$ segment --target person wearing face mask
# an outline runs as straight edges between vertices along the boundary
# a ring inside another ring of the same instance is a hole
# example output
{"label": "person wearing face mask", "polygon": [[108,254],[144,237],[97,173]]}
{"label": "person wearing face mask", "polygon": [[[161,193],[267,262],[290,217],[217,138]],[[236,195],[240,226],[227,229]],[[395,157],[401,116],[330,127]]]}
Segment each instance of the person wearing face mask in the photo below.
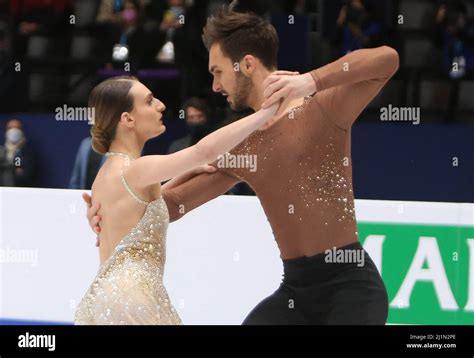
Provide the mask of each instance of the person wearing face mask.
{"label": "person wearing face mask", "polygon": [[141,32],[139,11],[140,13],[140,4],[138,0],[125,0],[123,3],[123,8],[118,14],[120,21],[120,36],[115,40],[119,40],[113,47],[112,59],[116,62],[120,62],[121,63],[130,59],[131,55],[137,55],[129,53],[132,52],[130,48],[136,40],[137,31]]}
{"label": "person wearing face mask", "polygon": [[[99,39],[97,49],[97,55],[113,62],[108,62],[107,67],[114,67],[114,64],[122,69],[124,60],[130,62],[134,68],[138,68],[140,63],[144,61],[145,56],[152,54],[157,50],[155,45],[151,43],[149,31],[145,29],[145,21],[154,16],[157,10],[152,9],[148,12],[151,2],[144,0],[102,0],[100,3],[98,13],[96,20],[96,28]],[[149,50],[151,46],[154,50]]]}
{"label": "person wearing face mask", "polygon": [[183,107],[185,114],[186,125],[189,134],[182,138],[176,140],[172,142],[168,150],[168,153],[173,153],[193,145],[210,132],[209,117],[209,109],[205,100],[196,97],[192,97],[184,103]]}
{"label": "person wearing face mask", "polygon": [[1,165],[3,182],[2,185],[7,186],[30,187],[36,186],[36,163],[34,151],[25,136],[22,122],[17,119],[12,119],[6,123],[5,140],[5,145],[2,151],[3,153],[3,157],[0,161],[4,164]]}

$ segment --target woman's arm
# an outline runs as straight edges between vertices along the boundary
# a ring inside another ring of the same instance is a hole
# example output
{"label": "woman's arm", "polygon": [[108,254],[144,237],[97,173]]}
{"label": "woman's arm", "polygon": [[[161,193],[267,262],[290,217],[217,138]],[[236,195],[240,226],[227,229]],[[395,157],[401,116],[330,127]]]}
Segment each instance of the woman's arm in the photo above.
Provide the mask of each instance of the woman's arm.
{"label": "woman's arm", "polygon": [[156,155],[141,157],[133,162],[125,174],[130,185],[142,188],[161,182],[180,175],[196,167],[213,161],[219,156],[231,150],[241,142],[254,131],[260,127],[275,114],[278,104],[257,112],[217,130],[202,139],[193,146],[169,155]]}

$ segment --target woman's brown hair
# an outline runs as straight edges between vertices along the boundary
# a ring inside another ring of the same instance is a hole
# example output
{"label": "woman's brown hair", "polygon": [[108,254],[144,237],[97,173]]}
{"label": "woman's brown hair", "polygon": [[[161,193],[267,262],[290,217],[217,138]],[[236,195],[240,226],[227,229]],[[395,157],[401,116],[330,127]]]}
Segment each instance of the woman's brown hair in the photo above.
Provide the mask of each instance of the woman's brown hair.
{"label": "woman's brown hair", "polygon": [[139,80],[135,77],[131,76],[120,76],[105,80],[96,86],[92,91],[89,97],[88,107],[93,109],[94,116],[93,121],[94,124],[91,129],[92,141],[92,149],[103,156],[108,150],[115,136],[118,123],[123,112],[129,112],[133,110],[134,100],[130,92],[134,82]]}

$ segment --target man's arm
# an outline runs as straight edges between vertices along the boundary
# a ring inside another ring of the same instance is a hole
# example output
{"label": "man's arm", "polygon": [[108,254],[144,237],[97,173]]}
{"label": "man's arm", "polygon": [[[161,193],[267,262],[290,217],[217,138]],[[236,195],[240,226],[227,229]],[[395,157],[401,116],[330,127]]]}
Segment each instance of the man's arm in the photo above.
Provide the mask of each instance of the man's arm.
{"label": "man's arm", "polygon": [[356,50],[331,63],[305,74],[297,76],[289,76],[277,71],[268,76],[264,83],[266,100],[262,107],[266,108],[281,99],[284,101],[280,108],[285,110],[290,100],[317,93],[312,100],[318,102],[326,117],[342,129],[347,130],[363,110],[377,94],[399,68],[399,59],[397,51],[387,46],[377,48]]}
{"label": "man's arm", "polygon": [[336,61],[310,72],[312,77],[315,82],[318,93],[315,97],[328,118],[344,130],[348,130],[355,120],[399,68],[399,57],[397,51],[387,46],[383,46],[373,49],[361,49],[344,56]]}
{"label": "man's arm", "polygon": [[170,217],[170,222],[176,221],[190,211],[211,200],[225,193],[236,184],[240,182],[240,179],[235,178],[221,170],[211,173],[203,173],[198,175],[179,185],[169,188],[164,187],[162,194],[167,204]]}
{"label": "man's arm", "polygon": [[[191,178],[185,182],[166,187],[166,183],[162,188],[162,195],[167,205],[170,217],[170,222],[176,221],[190,211],[211,200],[225,193],[236,184],[241,181],[240,180],[226,173],[222,170],[218,170],[213,172],[206,168],[201,168],[204,172]],[[87,219],[92,230],[98,235],[100,231],[100,223],[101,219],[98,213],[100,206],[99,202],[92,205],[92,197],[88,194],[84,192],[82,196],[87,206]],[[100,246],[100,240],[96,236],[96,246]]]}
{"label": "man's arm", "polygon": [[197,175],[205,172],[212,173],[216,171],[217,169],[216,167],[208,164],[206,164],[199,167],[193,169],[183,174],[168,181],[164,184],[162,186],[162,191],[170,189],[178,186],[185,182],[186,182]]}

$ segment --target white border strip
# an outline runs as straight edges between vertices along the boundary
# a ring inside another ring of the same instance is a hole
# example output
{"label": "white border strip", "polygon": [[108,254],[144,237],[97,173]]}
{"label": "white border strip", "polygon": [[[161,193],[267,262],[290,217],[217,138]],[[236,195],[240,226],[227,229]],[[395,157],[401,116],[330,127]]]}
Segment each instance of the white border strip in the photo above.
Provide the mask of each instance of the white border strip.
{"label": "white border strip", "polygon": [[[421,201],[370,200],[362,199],[356,199],[355,202],[357,220],[362,222],[420,224],[447,225],[474,226],[474,204],[470,203],[425,202]],[[24,191],[29,192],[37,190],[46,191],[50,191],[52,195],[57,196],[63,194],[70,195],[71,191],[76,191],[80,195],[84,192],[90,193],[90,191],[84,190],[58,189],[36,188],[19,188],[5,187],[0,189],[0,196],[2,191],[7,193]],[[226,204],[231,204],[237,201],[244,202],[255,201],[260,207],[260,203],[257,197],[253,196],[223,195],[214,200],[222,201]],[[2,227],[2,220],[3,215],[0,215],[0,227]],[[373,215],[375,211],[378,215]]]}
{"label": "white border strip", "polygon": [[474,204],[466,203],[451,203],[429,202],[393,201],[371,200],[355,200],[356,212],[357,220],[361,222],[395,223],[414,224],[452,225],[461,226],[474,226]]}

